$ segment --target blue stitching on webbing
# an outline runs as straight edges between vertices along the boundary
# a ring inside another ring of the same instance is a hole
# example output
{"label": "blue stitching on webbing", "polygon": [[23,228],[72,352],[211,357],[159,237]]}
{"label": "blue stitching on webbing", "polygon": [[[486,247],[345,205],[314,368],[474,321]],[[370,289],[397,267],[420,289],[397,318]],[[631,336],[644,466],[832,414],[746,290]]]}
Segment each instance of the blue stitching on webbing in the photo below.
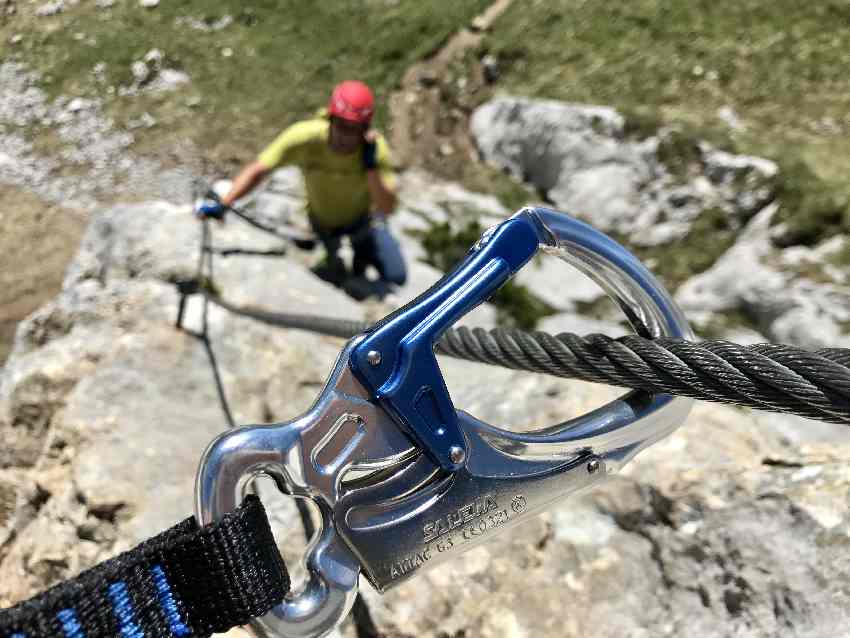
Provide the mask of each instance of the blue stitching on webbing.
{"label": "blue stitching on webbing", "polygon": [[133,606],[126,585],[122,580],[109,585],[108,592],[115,615],[119,623],[119,627],[121,634],[124,638],[145,638],[145,635],[135,621]]}
{"label": "blue stitching on webbing", "polygon": [[161,565],[153,565],[151,569],[155,585],[159,595],[160,604],[167,616],[172,634],[179,638],[191,635],[192,631],[190,627],[185,624],[181,618],[177,603],[172,592],[170,584]]}
{"label": "blue stitching on webbing", "polygon": [[61,622],[63,631],[65,634],[66,638],[84,638],[85,635],[73,609],[68,608],[59,611],[56,615],[59,621]]}

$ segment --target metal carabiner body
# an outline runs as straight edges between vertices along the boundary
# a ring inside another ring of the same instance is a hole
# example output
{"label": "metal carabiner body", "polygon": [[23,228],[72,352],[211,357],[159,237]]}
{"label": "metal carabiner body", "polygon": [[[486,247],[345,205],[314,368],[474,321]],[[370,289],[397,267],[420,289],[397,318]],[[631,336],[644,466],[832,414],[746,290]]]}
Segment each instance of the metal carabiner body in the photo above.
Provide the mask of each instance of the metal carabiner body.
{"label": "metal carabiner body", "polygon": [[318,400],[305,415],[284,424],[245,427],[222,435],[207,449],[198,472],[196,514],[203,525],[238,507],[252,478],[261,473],[273,477],[283,492],[312,499],[322,514],[322,531],[307,549],[308,584],[253,625],[260,635],[318,637],[328,632],[345,617],[354,601],[361,572],[382,592],[424,569],[438,565],[568,495],[602,482],[641,450],[672,432],[686,417],[693,401],[662,394],[634,391],[586,415],[531,433],[515,433],[483,422],[454,408],[434,354],[434,344],[452,323],[484,301],[539,250],[559,256],[591,278],[618,303],[638,335],[691,338],[687,322],[666,291],[637,259],[604,234],[562,213],[542,208],[527,208],[487,232],[458,267],[421,296],[345,346]]}

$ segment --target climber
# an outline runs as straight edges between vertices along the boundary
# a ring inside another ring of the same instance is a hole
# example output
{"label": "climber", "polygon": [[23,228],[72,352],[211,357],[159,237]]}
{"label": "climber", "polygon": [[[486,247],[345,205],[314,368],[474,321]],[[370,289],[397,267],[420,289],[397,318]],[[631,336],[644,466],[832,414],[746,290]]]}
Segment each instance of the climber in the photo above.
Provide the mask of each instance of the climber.
{"label": "climber", "polygon": [[[343,289],[358,300],[371,296],[382,297],[395,286],[403,285],[406,279],[406,268],[399,244],[389,231],[386,218],[397,207],[396,178],[391,166],[388,147],[384,138],[370,127],[374,109],[374,97],[368,86],[361,82],[348,80],[334,87],[326,110],[320,111],[316,118],[295,123],[286,129],[251,163],[236,177],[229,191],[218,202],[207,200],[197,208],[197,216],[223,219],[228,207],[251,191],[275,168],[288,165],[298,166],[304,177],[307,197],[306,210],[310,224],[326,251],[326,259],[312,270],[320,277]],[[348,237],[354,250],[350,271],[338,253],[343,237]],[[378,271],[378,280],[367,279],[366,268],[371,265]]]}

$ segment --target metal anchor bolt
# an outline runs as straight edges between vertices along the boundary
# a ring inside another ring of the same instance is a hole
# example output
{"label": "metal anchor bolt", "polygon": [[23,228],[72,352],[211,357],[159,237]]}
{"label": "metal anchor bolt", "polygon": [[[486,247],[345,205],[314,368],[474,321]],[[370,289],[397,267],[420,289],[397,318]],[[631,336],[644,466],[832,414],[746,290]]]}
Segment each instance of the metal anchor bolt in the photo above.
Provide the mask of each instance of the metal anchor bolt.
{"label": "metal anchor bolt", "polygon": [[376,366],[380,364],[382,359],[381,353],[375,350],[372,350],[367,353],[367,358],[369,365]]}

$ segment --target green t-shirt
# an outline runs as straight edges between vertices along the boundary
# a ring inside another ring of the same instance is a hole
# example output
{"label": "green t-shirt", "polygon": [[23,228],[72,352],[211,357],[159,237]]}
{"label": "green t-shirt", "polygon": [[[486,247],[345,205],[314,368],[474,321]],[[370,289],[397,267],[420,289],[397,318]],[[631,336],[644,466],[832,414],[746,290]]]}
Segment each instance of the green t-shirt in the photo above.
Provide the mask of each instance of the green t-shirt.
{"label": "green t-shirt", "polygon": [[[343,154],[332,151],[328,144],[330,121],[324,118],[297,122],[286,129],[260,154],[258,161],[269,170],[282,166],[293,165],[301,169],[305,181],[309,214],[323,227],[329,229],[339,228],[351,225],[373,209],[361,153]],[[391,165],[388,146],[384,138],[379,135],[377,141],[377,164],[384,183],[392,189],[395,184],[395,177]]]}

